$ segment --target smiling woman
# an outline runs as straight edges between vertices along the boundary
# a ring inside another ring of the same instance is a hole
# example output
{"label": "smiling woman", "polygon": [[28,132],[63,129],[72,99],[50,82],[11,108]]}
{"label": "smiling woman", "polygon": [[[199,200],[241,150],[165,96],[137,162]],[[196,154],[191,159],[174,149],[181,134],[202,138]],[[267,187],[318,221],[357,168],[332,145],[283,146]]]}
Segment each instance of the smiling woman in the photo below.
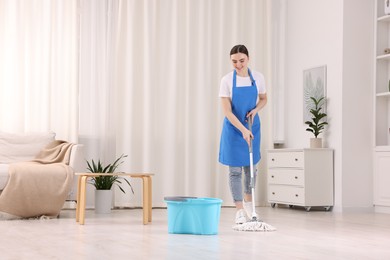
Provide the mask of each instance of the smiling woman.
{"label": "smiling woman", "polygon": [[0,130],[12,132],[28,132],[54,130],[59,138],[73,141],[77,140],[78,105],[78,18],[77,11],[78,5],[76,0],[66,1],[23,1],[1,0],[0,5],[0,121]]}
{"label": "smiling woman", "polygon": [[[261,73],[249,69],[248,65],[249,59],[249,53],[247,49],[244,45],[235,45],[230,52],[230,57],[234,70],[223,77],[221,81],[219,98],[221,98],[222,109],[225,116],[220,142],[219,162],[225,165],[229,166],[229,185],[234,203],[237,209],[235,224],[242,224],[252,217],[253,206],[252,201],[252,193],[254,189],[256,176],[253,170],[260,160],[260,142],[261,138],[260,125],[260,119],[257,113],[267,104],[267,96],[264,77]],[[242,175],[244,176],[244,193],[242,189]],[[252,155],[253,150],[253,160],[249,155],[249,147]]]}

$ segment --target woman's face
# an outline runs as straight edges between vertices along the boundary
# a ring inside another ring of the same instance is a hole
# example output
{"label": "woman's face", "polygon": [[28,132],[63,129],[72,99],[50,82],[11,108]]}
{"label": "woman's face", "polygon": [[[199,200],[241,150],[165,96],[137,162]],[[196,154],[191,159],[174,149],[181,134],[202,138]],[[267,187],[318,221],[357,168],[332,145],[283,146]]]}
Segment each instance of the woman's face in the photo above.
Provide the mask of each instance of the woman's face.
{"label": "woman's face", "polygon": [[246,73],[247,67],[249,61],[249,57],[245,54],[241,53],[235,53],[237,54],[232,54],[231,57],[232,64],[238,74]]}

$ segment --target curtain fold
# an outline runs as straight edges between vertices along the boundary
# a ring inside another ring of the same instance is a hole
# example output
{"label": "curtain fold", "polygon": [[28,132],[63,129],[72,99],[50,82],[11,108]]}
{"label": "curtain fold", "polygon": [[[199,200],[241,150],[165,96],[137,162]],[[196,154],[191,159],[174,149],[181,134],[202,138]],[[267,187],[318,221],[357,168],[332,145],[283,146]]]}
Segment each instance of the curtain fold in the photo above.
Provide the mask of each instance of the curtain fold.
{"label": "curtain fold", "polygon": [[0,0],[0,130],[11,132],[26,132],[53,131],[57,133],[57,138],[77,142],[78,130],[78,17],[78,0],[62,1],[22,1]]}
{"label": "curtain fold", "polygon": [[[116,146],[117,140],[116,133],[117,129],[121,127],[122,122],[118,119],[117,110],[122,109],[117,100],[120,96],[117,92],[117,87],[115,79],[117,67],[115,63],[116,57],[122,55],[117,49],[118,42],[117,35],[119,14],[118,1],[104,0],[80,0],[80,31],[79,38],[80,42],[79,65],[80,69],[79,82],[79,98],[80,102],[79,111],[79,143],[84,144],[85,159],[89,161],[93,159],[96,161],[100,160],[106,164],[111,163],[122,154],[116,154]],[[94,187],[88,184],[87,189],[87,207],[93,207],[94,195]]]}

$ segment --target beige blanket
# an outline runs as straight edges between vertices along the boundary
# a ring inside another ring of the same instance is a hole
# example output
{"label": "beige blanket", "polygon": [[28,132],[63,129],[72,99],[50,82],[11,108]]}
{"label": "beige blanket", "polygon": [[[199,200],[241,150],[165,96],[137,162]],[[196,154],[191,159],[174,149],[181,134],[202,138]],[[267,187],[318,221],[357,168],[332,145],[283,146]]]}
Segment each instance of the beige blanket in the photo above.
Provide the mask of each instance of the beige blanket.
{"label": "beige blanket", "polygon": [[70,152],[73,144],[59,140],[55,140],[39,153],[33,161],[10,164],[9,171],[9,181],[0,196],[0,212],[4,212],[9,214],[26,218],[42,216],[47,216],[54,217],[58,215],[70,190],[74,173],[72,168],[69,165]]}

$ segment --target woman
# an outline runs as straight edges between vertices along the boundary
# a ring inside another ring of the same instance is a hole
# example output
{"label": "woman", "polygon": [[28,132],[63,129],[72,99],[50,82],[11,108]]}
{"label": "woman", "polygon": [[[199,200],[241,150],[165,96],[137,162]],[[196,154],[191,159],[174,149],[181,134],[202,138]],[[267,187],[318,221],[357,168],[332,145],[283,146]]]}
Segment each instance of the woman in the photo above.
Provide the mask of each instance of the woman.
{"label": "woman", "polygon": [[[229,166],[229,181],[231,193],[237,210],[235,221],[236,224],[242,224],[252,217],[252,197],[250,183],[249,149],[250,139],[252,139],[253,151],[253,158],[254,170],[256,165],[260,160],[260,142],[261,138],[260,127],[260,120],[257,113],[267,104],[267,98],[264,77],[261,73],[248,69],[249,55],[247,48],[243,45],[236,45],[231,50],[230,57],[234,70],[223,77],[221,81],[219,96],[221,99],[222,107],[225,117],[221,137],[220,145],[219,162],[225,165]],[[249,118],[253,121],[252,132],[248,130],[248,122]],[[242,172],[244,172],[244,199],[242,188]],[[256,169],[255,171],[255,181],[256,179]]]}

